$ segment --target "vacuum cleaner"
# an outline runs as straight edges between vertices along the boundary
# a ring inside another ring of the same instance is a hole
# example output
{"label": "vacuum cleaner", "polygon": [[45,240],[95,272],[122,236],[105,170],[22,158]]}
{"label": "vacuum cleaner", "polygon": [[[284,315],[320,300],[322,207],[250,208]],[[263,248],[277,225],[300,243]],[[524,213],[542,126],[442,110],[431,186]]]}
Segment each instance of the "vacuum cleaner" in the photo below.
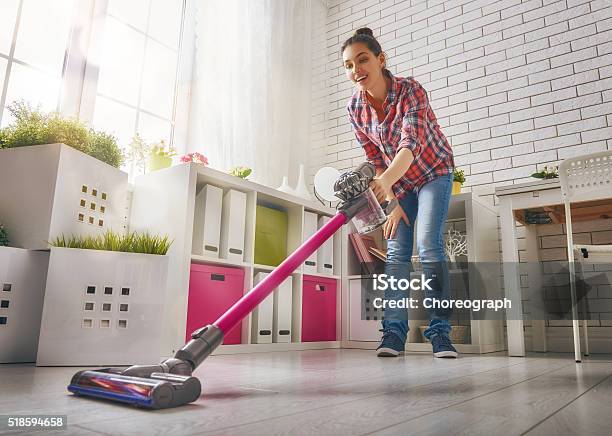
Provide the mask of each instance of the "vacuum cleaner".
{"label": "vacuum cleaner", "polygon": [[181,406],[197,400],[201,394],[200,380],[191,374],[222,343],[224,335],[239,323],[317,249],[340,228],[351,220],[359,233],[367,233],[381,226],[386,220],[386,214],[397,204],[396,200],[379,204],[369,185],[375,175],[375,167],[367,161],[354,170],[342,174],[334,184],[334,193],[341,201],[333,218],[315,233],[259,283],[214,322],[193,332],[188,343],[172,357],[157,365],[135,365],[124,369],[112,368],[79,371],[73,377],[67,389],[74,394],[116,401],[150,409],[160,409]]}

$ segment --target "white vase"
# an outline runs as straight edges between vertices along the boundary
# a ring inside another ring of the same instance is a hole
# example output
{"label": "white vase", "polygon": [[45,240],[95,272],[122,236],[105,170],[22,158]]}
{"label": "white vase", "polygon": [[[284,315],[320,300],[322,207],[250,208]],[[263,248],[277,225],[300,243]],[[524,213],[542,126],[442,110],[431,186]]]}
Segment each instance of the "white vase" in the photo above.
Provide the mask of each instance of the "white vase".
{"label": "white vase", "polygon": [[299,168],[299,175],[297,184],[295,190],[294,188],[295,195],[310,201],[312,201],[312,198],[306,186],[304,170],[304,165],[300,163]]}
{"label": "white vase", "polygon": [[291,194],[295,194],[293,190],[288,183],[288,177],[284,175],[283,180],[281,186],[280,186],[276,189],[279,190],[279,191]]}

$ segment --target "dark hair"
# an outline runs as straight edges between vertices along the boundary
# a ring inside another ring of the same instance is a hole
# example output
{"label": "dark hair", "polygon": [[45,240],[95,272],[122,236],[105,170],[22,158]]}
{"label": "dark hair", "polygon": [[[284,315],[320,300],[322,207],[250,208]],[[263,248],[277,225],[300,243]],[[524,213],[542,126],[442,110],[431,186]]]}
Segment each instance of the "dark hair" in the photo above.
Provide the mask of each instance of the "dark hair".
{"label": "dark hair", "polygon": [[353,35],[344,42],[341,48],[341,55],[347,47],[355,43],[364,43],[373,54],[376,56],[383,52],[380,44],[373,35],[373,31],[369,28],[365,27],[356,30]]}

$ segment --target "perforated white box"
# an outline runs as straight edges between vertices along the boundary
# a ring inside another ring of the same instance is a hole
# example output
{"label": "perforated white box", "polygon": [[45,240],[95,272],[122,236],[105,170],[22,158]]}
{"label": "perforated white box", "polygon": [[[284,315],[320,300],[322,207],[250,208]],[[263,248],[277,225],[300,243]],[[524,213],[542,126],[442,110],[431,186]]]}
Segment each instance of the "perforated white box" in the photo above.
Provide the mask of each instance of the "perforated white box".
{"label": "perforated white box", "polygon": [[33,251],[10,247],[0,247],[0,363],[22,363],[35,361],[38,343],[49,254],[48,252]]}
{"label": "perforated white box", "polygon": [[168,260],[166,256],[62,248],[51,248],[38,349],[37,365],[129,365],[139,363],[156,363],[161,359],[162,318],[166,293],[166,284]]}
{"label": "perforated white box", "polygon": [[126,224],[127,174],[101,161],[63,144],[49,144],[0,150],[0,216],[5,227],[10,230],[12,245],[33,250],[49,248],[47,242],[62,234],[96,235],[110,229],[123,234]]}

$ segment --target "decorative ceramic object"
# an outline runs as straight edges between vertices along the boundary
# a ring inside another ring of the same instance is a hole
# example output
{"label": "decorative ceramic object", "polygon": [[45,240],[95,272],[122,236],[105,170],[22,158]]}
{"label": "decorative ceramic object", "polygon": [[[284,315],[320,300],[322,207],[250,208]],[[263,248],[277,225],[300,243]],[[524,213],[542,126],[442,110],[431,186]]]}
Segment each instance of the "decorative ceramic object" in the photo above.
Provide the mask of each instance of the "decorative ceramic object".
{"label": "decorative ceramic object", "polygon": [[306,185],[305,178],[304,169],[304,165],[300,163],[299,168],[299,175],[297,184],[294,190],[295,195],[310,201],[313,200],[311,196]]}
{"label": "decorative ceramic object", "polygon": [[292,188],[289,186],[288,181],[288,177],[284,175],[283,180],[281,186],[280,186],[276,189],[279,190],[279,191],[291,194],[295,194]]}

